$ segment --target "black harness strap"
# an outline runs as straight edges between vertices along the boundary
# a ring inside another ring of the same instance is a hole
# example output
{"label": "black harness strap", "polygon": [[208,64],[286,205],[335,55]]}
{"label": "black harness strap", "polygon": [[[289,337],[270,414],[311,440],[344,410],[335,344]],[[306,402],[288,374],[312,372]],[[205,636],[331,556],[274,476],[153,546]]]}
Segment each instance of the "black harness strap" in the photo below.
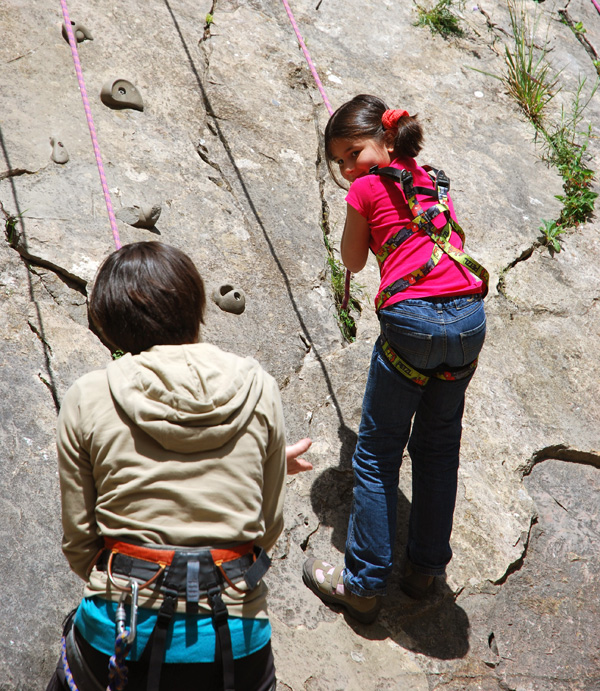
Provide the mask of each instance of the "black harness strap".
{"label": "black harness strap", "polygon": [[156,623],[150,639],[147,644],[150,648],[150,655],[148,669],[147,691],[158,691],[160,684],[160,676],[166,648],[166,640],[169,626],[176,609],[177,603],[177,590],[169,590],[166,594],[157,615]]}
{"label": "black harness strap", "polygon": [[[221,663],[225,691],[235,691],[233,648],[228,623],[228,611],[220,593],[229,585],[242,579],[250,590],[255,588],[268,570],[271,560],[263,549],[255,546],[253,550],[231,561],[215,562],[210,549],[175,549],[172,561],[158,578],[154,586],[163,594],[163,601],[158,611],[156,625],[141,658],[148,659],[148,672],[147,691],[159,691],[161,668],[164,661],[168,630],[180,596],[185,596],[186,614],[198,613],[198,601],[203,595],[208,598],[216,638],[215,661]],[[112,557],[112,570],[115,574],[146,581],[160,569],[159,564],[116,552]],[[99,570],[107,570],[109,550],[105,550],[96,565]]]}

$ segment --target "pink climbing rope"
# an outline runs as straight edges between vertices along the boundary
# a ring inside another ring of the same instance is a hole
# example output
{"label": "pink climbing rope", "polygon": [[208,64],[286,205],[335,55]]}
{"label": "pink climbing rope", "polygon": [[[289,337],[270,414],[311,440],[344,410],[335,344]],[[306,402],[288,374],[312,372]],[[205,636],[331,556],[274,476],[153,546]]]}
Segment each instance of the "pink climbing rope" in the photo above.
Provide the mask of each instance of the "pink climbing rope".
{"label": "pink climbing rope", "polygon": [[597,0],[592,0],[593,3],[598,12],[600,13],[600,5]]}
{"label": "pink climbing rope", "polygon": [[[326,93],[315,66],[298,27],[291,9],[287,0],[282,0],[284,6],[296,35],[298,42],[302,50],[312,75],[330,116],[333,114],[333,109],[329,101]],[[340,309],[346,310],[348,305],[350,294],[350,284],[351,274],[349,270],[346,270],[345,281],[345,289],[343,302]]]}
{"label": "pink climbing rope", "polygon": [[296,35],[299,44],[303,52],[311,72],[330,116],[334,113],[330,103],[309,52],[306,46],[287,0],[282,0],[284,6]]}
{"label": "pink climbing rope", "polygon": [[68,9],[65,0],[61,0],[62,11],[78,81],[95,155],[113,236],[116,248],[120,250],[121,244],[116,219],[113,208],[96,133],[86,89],[81,66],[76,45],[76,40],[73,31]]}

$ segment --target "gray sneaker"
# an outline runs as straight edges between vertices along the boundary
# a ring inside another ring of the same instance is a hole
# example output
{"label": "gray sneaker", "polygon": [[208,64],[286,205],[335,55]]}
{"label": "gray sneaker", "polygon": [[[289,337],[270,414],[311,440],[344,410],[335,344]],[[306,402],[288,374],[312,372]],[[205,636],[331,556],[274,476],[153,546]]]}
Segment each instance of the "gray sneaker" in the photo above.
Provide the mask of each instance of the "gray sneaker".
{"label": "gray sneaker", "polygon": [[362,623],[369,624],[375,620],[381,607],[381,596],[361,597],[343,589],[343,566],[334,567],[326,562],[310,557],[303,565],[303,580],[307,587],[312,590],[326,605],[337,605],[346,609],[350,615]]}

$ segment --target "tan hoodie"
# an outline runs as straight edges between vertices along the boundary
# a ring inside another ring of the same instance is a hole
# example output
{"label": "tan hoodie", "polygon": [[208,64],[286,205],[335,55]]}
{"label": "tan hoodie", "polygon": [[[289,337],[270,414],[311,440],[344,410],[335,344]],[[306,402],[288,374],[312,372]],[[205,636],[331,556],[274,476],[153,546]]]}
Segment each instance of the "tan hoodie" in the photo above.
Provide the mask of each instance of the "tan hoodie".
{"label": "tan hoodie", "polygon": [[[85,594],[119,599],[102,572],[93,569],[88,579],[87,572],[106,536],[152,544],[183,546],[207,546],[222,543],[242,543],[252,540],[269,551],[282,531],[285,473],[285,437],[280,397],[276,382],[252,358],[242,358],[205,343],[176,346],[157,346],[136,356],[126,355],[101,370],[82,376],[67,392],[58,418],[57,441],[62,505],[63,551],[72,569],[87,582]],[[266,616],[266,588],[263,584],[244,596],[228,588],[224,598],[233,616]],[[155,599],[145,600],[153,594],[149,590],[141,593],[140,605],[158,606]]]}

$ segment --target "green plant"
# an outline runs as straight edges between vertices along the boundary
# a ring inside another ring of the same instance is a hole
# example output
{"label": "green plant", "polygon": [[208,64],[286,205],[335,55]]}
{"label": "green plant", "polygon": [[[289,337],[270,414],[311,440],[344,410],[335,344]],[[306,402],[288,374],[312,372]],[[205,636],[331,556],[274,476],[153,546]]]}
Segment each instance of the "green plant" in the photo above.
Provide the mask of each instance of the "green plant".
{"label": "green plant", "polygon": [[[345,340],[352,343],[356,337],[356,324],[354,319],[351,314],[351,309],[360,312],[361,308],[360,303],[350,294],[346,309],[342,309],[342,306],[345,294],[345,281],[346,271],[344,267],[334,254],[334,250],[330,242],[328,228],[326,222],[322,223],[323,240],[327,253],[327,264],[329,268],[331,286],[333,292],[336,311],[336,317],[341,332]],[[351,288],[355,290],[359,287],[352,283]]]}
{"label": "green plant", "polygon": [[533,25],[528,19],[521,1],[519,8],[514,0],[509,0],[508,5],[513,39],[514,43],[512,47],[505,45],[505,61],[507,72],[503,79],[510,93],[517,101],[527,116],[536,127],[541,125],[543,109],[560,89],[554,90],[559,80],[560,71],[555,74],[546,59],[548,51],[545,44],[541,49],[536,46],[534,40],[534,35],[538,25],[538,20],[534,18]]}
{"label": "green plant", "polygon": [[5,217],[5,235],[8,243],[13,249],[17,245],[19,238],[19,233],[17,229],[17,224],[24,216],[26,210],[16,215],[10,214]]}
{"label": "green plant", "polygon": [[205,23],[206,27],[210,26],[214,21],[214,15],[208,12],[205,18]]}
{"label": "green plant", "polygon": [[439,0],[429,11],[415,2],[417,9],[418,19],[414,26],[428,26],[432,34],[436,33],[445,38],[450,35],[461,36],[465,35],[459,24],[459,18],[453,13],[452,8],[454,4],[454,0]]}
{"label": "green plant", "polygon": [[596,81],[589,97],[584,101],[582,97],[586,79],[581,77],[569,111],[562,108],[560,121],[548,129],[541,128],[545,149],[543,160],[549,165],[555,166],[563,179],[563,195],[555,195],[563,205],[558,220],[549,222],[544,220],[541,229],[547,244],[556,251],[560,251],[557,236],[570,228],[576,227],[592,215],[598,194],[590,189],[596,173],[586,165],[587,157],[586,153],[591,135],[591,124],[582,130],[583,113],[598,88],[600,80]]}
{"label": "green plant", "polygon": [[558,236],[566,230],[559,225],[557,221],[549,221],[542,219],[542,225],[540,229],[543,235],[543,242],[555,252],[557,253],[561,251],[561,247]]}

